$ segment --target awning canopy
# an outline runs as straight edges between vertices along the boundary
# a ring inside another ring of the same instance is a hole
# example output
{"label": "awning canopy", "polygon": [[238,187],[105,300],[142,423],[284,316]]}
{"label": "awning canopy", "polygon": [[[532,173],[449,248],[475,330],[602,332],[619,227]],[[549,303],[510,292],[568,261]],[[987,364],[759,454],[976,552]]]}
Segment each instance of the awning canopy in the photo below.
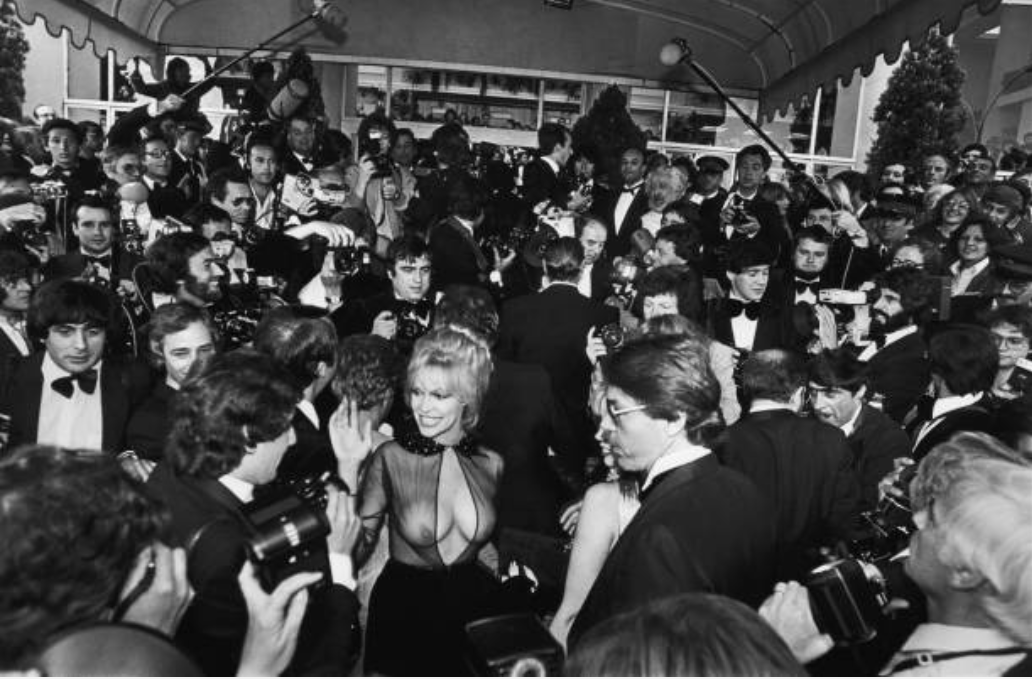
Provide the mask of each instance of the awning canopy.
{"label": "awning canopy", "polygon": [[[768,116],[840,80],[847,84],[856,69],[867,75],[879,54],[894,62],[904,43],[920,44],[929,27],[938,24],[943,33],[951,33],[969,7],[985,14],[995,10],[1002,0],[574,0],[570,10],[546,6],[541,0],[348,0],[340,5],[347,18],[348,39],[338,44],[309,27],[287,37],[278,47],[286,49],[301,43],[313,52],[337,54],[378,62],[413,61],[656,81],[672,88],[699,84],[687,67],[664,67],[658,60],[659,49],[673,36],[686,38],[697,61],[731,92],[759,98],[762,112]],[[245,50],[302,17],[312,0],[15,0],[23,20],[41,13],[52,33],[67,26],[77,47],[91,40],[95,54],[115,50],[120,60],[164,46],[176,52],[195,48]]]}

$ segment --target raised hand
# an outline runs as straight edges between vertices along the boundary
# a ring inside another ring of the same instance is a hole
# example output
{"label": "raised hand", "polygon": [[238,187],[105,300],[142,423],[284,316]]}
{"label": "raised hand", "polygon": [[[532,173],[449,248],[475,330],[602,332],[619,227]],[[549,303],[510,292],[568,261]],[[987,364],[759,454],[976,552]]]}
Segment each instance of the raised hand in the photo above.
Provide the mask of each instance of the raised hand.
{"label": "raised hand", "polygon": [[338,464],[338,474],[352,492],[357,490],[359,471],[363,462],[372,450],[372,420],[361,418],[357,402],[345,397],[330,419],[329,426],[330,439]]}
{"label": "raised hand", "polygon": [[174,635],[180,621],[194,594],[187,576],[186,551],[180,548],[172,549],[161,543],[156,543],[141,552],[123,590],[120,600],[129,605],[120,620],[139,624],[170,636]]}

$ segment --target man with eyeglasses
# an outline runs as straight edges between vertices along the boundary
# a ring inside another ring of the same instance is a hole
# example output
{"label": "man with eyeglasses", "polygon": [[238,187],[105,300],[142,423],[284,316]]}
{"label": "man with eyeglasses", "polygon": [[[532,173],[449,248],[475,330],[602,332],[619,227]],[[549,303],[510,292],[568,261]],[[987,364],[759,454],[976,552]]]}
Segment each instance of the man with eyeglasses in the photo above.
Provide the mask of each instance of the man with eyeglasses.
{"label": "man with eyeglasses", "polygon": [[1032,396],[1032,390],[1023,391],[1010,383],[1019,361],[1028,357],[1032,340],[1032,309],[1014,305],[1001,307],[991,312],[985,319],[985,325],[989,329],[996,344],[999,354],[999,366],[992,390],[993,395],[998,399],[1011,400],[1026,395]]}
{"label": "man with eyeglasses", "polygon": [[950,183],[956,186],[970,189],[977,197],[981,198],[988,186],[995,176],[996,164],[986,147],[981,144],[976,143],[965,146],[960,153],[960,162],[961,174]]}
{"label": "man with eyeglasses", "polygon": [[163,137],[153,136],[144,141],[142,148],[144,171],[142,179],[150,192],[147,203],[152,216],[158,218],[170,216],[180,220],[190,206],[186,196],[180,189],[170,183],[172,167],[172,152],[168,143]]}

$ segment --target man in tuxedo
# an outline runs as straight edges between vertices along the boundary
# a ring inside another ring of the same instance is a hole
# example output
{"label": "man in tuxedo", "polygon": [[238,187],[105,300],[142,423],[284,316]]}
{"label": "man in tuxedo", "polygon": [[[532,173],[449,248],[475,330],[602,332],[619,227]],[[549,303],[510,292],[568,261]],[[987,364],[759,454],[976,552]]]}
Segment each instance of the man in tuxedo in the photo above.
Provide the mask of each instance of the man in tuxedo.
{"label": "man in tuxedo", "polygon": [[906,427],[913,441],[912,458],[919,461],[938,444],[947,441],[956,432],[965,431],[993,433],[991,391],[998,370],[999,353],[992,335],[986,328],[974,326],[956,326],[939,331],[929,340],[928,355],[934,398],[924,397],[918,402],[917,415]]}
{"label": "man in tuxedo", "polygon": [[[254,199],[253,223],[261,229],[272,229],[276,226],[281,190],[279,152],[270,136],[255,134],[249,139],[246,150],[246,168],[249,187]],[[243,228],[247,222],[241,221],[239,228]]]}
{"label": "man in tuxedo", "polygon": [[[829,248],[822,271],[823,287],[831,288],[854,289],[871,278],[883,268],[877,249],[871,246],[867,232],[852,213],[837,207],[825,196],[816,193],[806,206],[803,228],[811,231],[818,229],[826,234]],[[797,232],[796,241],[798,250],[799,236]]]}
{"label": "man in tuxedo", "polygon": [[522,194],[528,209],[533,210],[543,203],[566,209],[569,198],[569,189],[565,168],[572,154],[572,137],[565,127],[556,123],[545,123],[538,131],[538,157],[523,168],[522,179]]}
{"label": "man in tuxedo", "polygon": [[837,287],[829,277],[828,266],[831,237],[826,231],[813,227],[805,227],[796,233],[794,240],[792,279],[783,286],[786,305],[791,307],[800,304],[815,306],[819,303],[819,294],[822,289]]}
{"label": "man in tuxedo", "polygon": [[322,421],[315,405],[318,397],[332,381],[337,362],[337,334],[331,322],[320,314],[307,314],[300,308],[281,307],[269,310],[257,327],[254,337],[254,347],[271,358],[290,373],[295,385],[302,393],[302,398],[297,404],[292,421],[296,440],[287,450],[278,468],[277,479],[284,481],[297,481],[336,472],[337,462],[329,437],[329,423]]}
{"label": "man in tuxedo", "polygon": [[588,394],[590,382],[591,366],[585,354],[585,341],[590,329],[617,322],[619,317],[618,310],[585,298],[577,290],[584,254],[580,242],[573,238],[560,238],[547,246],[543,256],[543,278],[545,286],[541,292],[512,299],[505,303],[502,310],[497,351],[499,357],[519,363],[539,364],[550,374],[555,400],[561,417],[570,423],[578,444],[570,459],[559,459],[574,479],[583,479],[584,464],[591,450],[595,449],[593,435],[594,427],[588,415]]}
{"label": "man in tuxedo", "polygon": [[604,369],[607,385],[600,434],[621,471],[642,476],[641,506],[611,550],[573,624],[567,641],[572,652],[590,628],[606,619],[665,597],[692,592],[707,592],[731,596],[754,607],[769,591],[773,580],[774,530],[772,509],[755,485],[740,473],[720,464],[708,447],[722,424],[718,415],[718,387],[708,367],[708,351],[703,343],[677,337],[649,337],[629,343],[609,358]]}
{"label": "man in tuxedo", "polygon": [[819,548],[852,537],[854,530],[859,489],[851,464],[851,454],[845,436],[835,427],[799,414],[805,400],[807,375],[805,361],[798,355],[780,350],[767,350],[751,354],[744,362],[741,370],[744,393],[750,404],[748,413],[725,431],[717,454],[724,464],[743,473],[753,481],[774,508],[777,527],[777,576],[779,580],[799,579],[820,561]]}
{"label": "man in tuxedo", "polygon": [[[566,560],[559,519],[562,506],[580,495],[584,488],[562,466],[561,460],[569,460],[576,445],[568,424],[560,415],[552,394],[552,382],[547,372],[539,365],[523,364],[496,357],[480,421],[479,433],[484,444],[501,455],[506,465],[499,490],[499,549],[503,570],[507,561],[515,560],[531,568],[552,595],[561,593]],[[472,330],[493,346],[497,343],[499,316],[490,293],[472,286],[451,286],[441,298],[434,319],[435,327],[458,325]]]}
{"label": "man in tuxedo", "polygon": [[594,216],[577,216],[574,221],[577,236],[584,250],[584,258],[582,266],[582,274],[578,283],[578,289],[585,297],[603,303],[614,292],[611,280],[612,267],[610,262],[602,257],[608,237],[608,232],[604,223]]}
{"label": "man in tuxedo", "polygon": [[369,296],[347,301],[330,315],[339,337],[361,334],[373,334],[395,342],[406,354],[417,339],[430,329],[434,311],[434,296],[431,292],[432,270],[432,255],[425,241],[415,236],[405,236],[391,243],[387,255],[388,274],[390,289],[375,293]]}
{"label": "man in tuxedo", "polygon": [[599,203],[598,214],[606,220],[609,232],[606,256],[609,260],[627,255],[631,250],[631,237],[641,226],[641,219],[649,210],[648,197],[644,189],[644,178],[647,168],[645,161],[645,152],[642,148],[632,147],[623,151],[620,162],[620,172],[623,184],[619,191],[612,191]]}
{"label": "man in tuxedo", "polygon": [[727,197],[727,192],[722,186],[724,174],[730,167],[727,161],[719,156],[705,155],[696,159],[695,164],[697,170],[691,190],[688,195],[688,201],[697,206],[700,212],[700,218],[712,220],[717,218]]}
{"label": "man in tuxedo", "polygon": [[292,175],[309,174],[318,168],[335,160],[327,157],[318,147],[315,121],[296,114],[288,120],[286,126],[286,147],[281,155],[281,164],[283,173]]}
{"label": "man in tuxedo", "polygon": [[199,150],[204,137],[210,129],[210,125],[202,115],[197,115],[177,122],[177,141],[171,157],[172,165],[168,181],[170,185],[181,189],[188,205],[195,205],[203,199],[203,190],[207,181],[207,174],[199,154]]}
{"label": "man in tuxedo", "polygon": [[65,278],[85,277],[96,282],[100,282],[113,292],[120,290],[127,292],[134,290],[133,270],[140,261],[138,257],[127,252],[116,241],[115,236],[117,227],[111,205],[108,201],[98,196],[92,195],[83,198],[73,209],[72,231],[79,243],[79,250],[55,257],[43,267],[43,276],[47,281]]}
{"label": "man in tuxedo", "polygon": [[758,240],[743,240],[733,243],[728,252],[726,276],[730,283],[728,297],[712,302],[708,316],[709,334],[719,342],[744,351],[757,351],[791,346],[790,318],[787,312],[780,304],[775,292],[768,293],[773,255],[763,242]]}
{"label": "man in tuxedo", "polygon": [[[254,350],[239,350],[214,357],[203,373],[183,386],[173,418],[166,459],[157,465],[147,482],[148,490],[168,507],[171,517],[171,534],[178,544],[191,546],[187,572],[196,593],[174,637],[179,647],[189,653],[207,676],[234,674],[248,626],[248,611],[236,576],[247,557],[247,544],[251,533],[248,507],[262,487],[274,480],[281,459],[295,439],[291,422],[300,393],[292,384],[292,378],[270,358]],[[326,587],[311,590],[297,645],[288,673],[342,676],[348,673],[356,651],[357,609],[350,552],[358,532],[352,524],[356,519],[351,499],[330,486],[326,513],[330,530],[323,553],[317,544]]]}
{"label": "man in tuxedo", "polygon": [[487,201],[486,193],[476,180],[467,173],[454,176],[448,187],[448,213],[446,218],[432,227],[429,236],[429,245],[432,256],[434,272],[434,284],[437,290],[442,290],[452,284],[488,286],[502,284],[502,271],[514,262],[516,253],[511,251],[505,259],[498,259],[494,253],[484,253],[478,242],[478,229],[484,218],[484,211]]}
{"label": "man in tuxedo", "polygon": [[879,293],[878,299],[872,304],[870,333],[872,340],[858,355],[859,360],[867,363],[870,397],[883,402],[883,412],[898,423],[903,423],[906,416],[927,388],[930,378],[925,341],[920,330],[927,323],[940,288],[936,280],[920,271],[903,268],[887,271],[877,276],[874,281]]}
{"label": "man in tuxedo", "polygon": [[104,358],[105,341],[114,317],[114,306],[108,291],[81,281],[66,279],[46,283],[38,290],[28,311],[29,334],[43,340],[45,351],[21,362],[14,371],[3,410],[11,419],[8,448],[31,442],[58,446],[120,452],[123,448],[125,430],[131,410],[146,395],[149,386],[146,367],[137,364],[125,365]]}
{"label": "man in tuxedo", "polygon": [[864,402],[868,392],[866,365],[855,358],[848,349],[826,350],[812,358],[809,364],[809,396],[813,414],[822,422],[837,427],[846,435],[851,451],[851,465],[859,483],[860,493],[858,512],[873,510],[878,500],[878,483],[893,470],[895,460],[909,457],[911,449],[910,439],[899,425],[883,413]]}
{"label": "man in tuxedo", "polygon": [[142,179],[150,192],[146,203],[152,216],[158,218],[171,217],[180,219],[192,205],[185,194],[171,179],[173,165],[172,160],[173,152],[167,140],[160,136],[151,136],[144,141],[142,146],[144,171]]}
{"label": "man in tuxedo", "polygon": [[82,131],[73,121],[62,118],[53,118],[43,125],[41,132],[46,149],[50,156],[51,164],[45,175],[36,177],[41,180],[56,180],[62,182],[67,189],[69,205],[78,202],[87,192],[99,190],[104,178],[98,164],[83,162],[78,153],[82,142]]}

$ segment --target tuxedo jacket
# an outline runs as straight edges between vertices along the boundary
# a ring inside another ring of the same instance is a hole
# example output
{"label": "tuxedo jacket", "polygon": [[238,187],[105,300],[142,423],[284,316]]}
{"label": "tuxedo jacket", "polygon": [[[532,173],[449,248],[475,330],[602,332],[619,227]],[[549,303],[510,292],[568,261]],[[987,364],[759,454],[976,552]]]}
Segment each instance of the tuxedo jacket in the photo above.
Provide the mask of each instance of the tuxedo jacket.
{"label": "tuxedo jacket", "polygon": [[[0,329],[0,404],[6,403],[8,393],[10,389],[14,373],[20,363],[29,358],[22,355],[18,348],[5,332]],[[32,342],[28,340],[30,355],[34,348]]]}
{"label": "tuxedo jacket", "polygon": [[572,652],[585,633],[603,620],[669,596],[693,592],[705,592],[725,595],[755,607],[770,593],[774,583],[774,554],[775,538],[772,508],[752,482],[740,473],[724,466],[711,454],[659,476],[644,498],[641,507],[613,547],[572,626],[568,642]]}
{"label": "tuxedo jacket", "polygon": [[591,299],[598,302],[603,302],[613,294],[613,287],[610,279],[612,274],[613,268],[611,262],[601,257],[593,264],[591,272]]}
{"label": "tuxedo jacket", "polygon": [[[80,250],[55,257],[48,261],[42,271],[44,279],[48,281],[67,278],[76,278],[82,275],[86,266],[86,257]],[[117,246],[113,246],[111,252],[111,289],[116,291],[120,280],[132,280],[133,270],[141,260],[136,256],[128,253]]]}
{"label": "tuxedo jacket", "polygon": [[931,409],[935,400],[931,397],[925,395],[918,404],[917,409],[918,416],[907,425],[907,431],[912,441],[912,449],[910,457],[919,462],[936,446],[949,440],[956,433],[967,431],[994,434],[994,422],[992,401],[986,397],[971,405],[951,411],[942,417],[919,439],[920,433],[925,423],[931,420]]}
{"label": "tuxedo jacket", "polygon": [[[537,365],[521,364],[499,358],[495,363],[480,419],[479,432],[483,444],[501,455],[505,463],[505,469],[498,492],[498,525],[500,529],[512,528],[556,537],[560,535],[559,514],[561,506],[581,491],[581,480],[575,467],[579,458],[569,423],[560,415],[552,393],[552,382],[544,368]],[[557,453],[555,458],[549,458],[549,447]]]}
{"label": "tuxedo jacket", "polygon": [[[149,370],[139,363],[121,363],[111,358],[106,358],[103,363],[97,388],[101,394],[102,412],[102,446],[106,452],[117,453],[125,449],[125,438],[126,428],[132,409],[147,395],[150,385]],[[7,394],[6,403],[2,409],[11,419],[8,450],[21,444],[35,443],[37,439],[42,390],[52,386],[43,384],[42,364],[45,353],[40,352],[20,362],[14,371]]]}
{"label": "tuxedo jacket", "polygon": [[330,158],[322,149],[316,148],[311,155],[313,162],[312,170],[307,170],[301,162],[289,148],[281,148],[279,155],[280,161],[281,175],[298,175],[303,174],[310,175],[316,170],[324,166],[332,163],[335,159]]}
{"label": "tuxedo jacket", "polygon": [[430,231],[429,246],[432,255],[433,277],[433,285],[436,290],[443,290],[452,284],[469,285],[483,287],[488,286],[490,270],[487,258],[470,232],[452,216],[435,225]]}
{"label": "tuxedo jacket", "polygon": [[[186,651],[208,676],[235,676],[246,632],[248,612],[236,578],[246,558],[247,526],[241,501],[218,481],[176,474],[167,463],[160,463],[147,480],[148,491],[168,507],[171,517],[171,532],[175,542],[188,548],[188,574],[195,596],[186,611],[175,636],[177,646]],[[347,676],[352,652],[358,650],[354,644],[358,605],[355,594],[343,586],[312,589],[294,658],[285,675]]]}
{"label": "tuxedo jacket", "polygon": [[622,188],[611,190],[601,196],[596,214],[602,218],[607,226],[608,234],[604,257],[610,261],[617,257],[622,257],[631,252],[632,246],[631,236],[642,227],[642,217],[650,210],[644,184],[636,191],[635,196],[628,209],[621,224],[616,223],[616,210],[617,204],[622,194]]}
{"label": "tuxedo jacket", "polygon": [[814,419],[799,416],[787,408],[746,414],[724,432],[717,453],[722,462],[752,480],[774,509],[777,527],[778,579],[799,579],[818,561],[816,548],[852,537],[859,494],[857,479],[852,467],[852,455],[845,436],[839,429]]}
{"label": "tuxedo jacket", "polygon": [[157,461],[163,459],[165,446],[171,427],[170,409],[172,400],[176,393],[165,381],[160,381],[148,396],[134,411],[128,422],[126,432],[126,449],[134,450],[140,458]]}
{"label": "tuxedo jacket", "polygon": [[316,427],[301,411],[296,409],[292,419],[296,440],[295,444],[288,448],[277,469],[277,478],[284,480],[300,480],[308,477],[319,476],[326,472],[337,474],[337,461],[324,423],[322,429]]}
{"label": "tuxedo jacket", "polygon": [[[760,301],[761,307],[751,352],[777,348],[786,349],[792,348],[796,342],[791,322],[791,310],[780,306],[777,299],[779,293],[773,292]],[[711,300],[708,307],[707,316],[708,334],[714,339],[730,347],[738,347],[734,336],[728,304],[729,297],[717,300]]]}
{"label": "tuxedo jacket", "polygon": [[562,170],[557,174],[545,160],[537,158],[524,167],[522,175],[522,196],[528,208],[532,209],[541,202],[548,201],[558,207],[565,208],[568,202],[568,193]]}
{"label": "tuxedo jacket", "polygon": [[902,423],[907,414],[925,392],[930,381],[930,365],[926,356],[927,348],[919,330],[883,348],[873,355],[868,362],[869,393],[882,395],[884,399],[883,412],[898,423]]}
{"label": "tuxedo jacket", "polygon": [[180,188],[185,199],[188,204],[197,204],[202,198],[202,191],[206,182],[206,176],[203,163],[198,157],[191,160],[185,160],[173,149],[172,154],[172,166],[168,181],[170,186]]}
{"label": "tuxedo jacket", "polygon": [[498,357],[516,362],[537,364],[545,368],[551,377],[554,396],[562,417],[569,421],[580,444],[581,460],[593,447],[594,426],[589,417],[587,403],[592,368],[584,352],[588,331],[619,320],[619,310],[585,298],[574,285],[559,283],[550,286],[538,293],[509,300],[502,308],[497,347]]}
{"label": "tuxedo jacket", "polygon": [[[347,302],[332,313],[330,317],[337,331],[338,336],[342,338],[350,335],[371,333],[375,318],[384,311],[393,310],[397,302],[393,290],[388,286],[386,290],[367,297],[360,298]],[[432,310],[428,321],[432,327],[433,296],[431,293],[427,302]]]}
{"label": "tuxedo jacket", "polygon": [[874,509],[878,499],[878,483],[894,469],[894,459],[910,457],[911,449],[910,439],[900,425],[880,411],[866,404],[862,407],[852,433],[847,437],[852,454],[852,464],[860,486],[860,501],[858,509],[861,512]]}

